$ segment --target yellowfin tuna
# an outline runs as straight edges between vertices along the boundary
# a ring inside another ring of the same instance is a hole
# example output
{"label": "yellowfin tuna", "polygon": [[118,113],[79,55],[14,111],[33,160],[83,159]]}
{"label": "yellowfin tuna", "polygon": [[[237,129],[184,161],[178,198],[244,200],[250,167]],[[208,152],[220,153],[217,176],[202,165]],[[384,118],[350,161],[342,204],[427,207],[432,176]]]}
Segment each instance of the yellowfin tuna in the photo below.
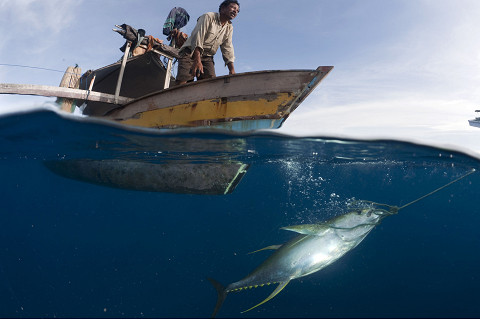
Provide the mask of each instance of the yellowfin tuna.
{"label": "yellowfin tuna", "polygon": [[476,170],[471,170],[470,172],[427,194],[401,207],[384,205],[367,201],[360,201],[363,205],[347,213],[320,224],[309,224],[286,227],[282,229],[299,233],[296,237],[282,245],[273,245],[253,252],[265,250],[274,250],[276,251],[252,272],[244,278],[225,287],[214,279],[208,279],[217,290],[218,298],[212,317],[216,316],[228,293],[278,282],[276,289],[264,300],[244,312],[250,311],[275,297],[280,291],[284,289],[291,280],[309,275],[322,269],[336,261],[358,245],[383,218],[396,213],[400,210],[472,174]]}

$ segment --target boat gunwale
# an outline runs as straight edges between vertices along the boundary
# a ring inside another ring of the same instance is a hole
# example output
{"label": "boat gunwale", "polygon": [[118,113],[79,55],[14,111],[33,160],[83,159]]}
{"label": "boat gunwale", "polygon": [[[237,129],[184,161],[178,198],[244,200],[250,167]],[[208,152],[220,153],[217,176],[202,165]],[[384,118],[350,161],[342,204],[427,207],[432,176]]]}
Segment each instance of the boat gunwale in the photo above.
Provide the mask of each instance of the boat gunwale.
{"label": "boat gunwale", "polygon": [[[140,100],[162,93],[185,88],[198,85],[198,84],[212,82],[220,82],[225,79],[236,78],[253,75],[260,74],[285,73],[310,73],[314,72],[317,73],[324,72],[328,73],[334,67],[326,66],[320,67],[321,68],[330,68],[329,70],[325,71],[317,69],[298,69],[276,70],[253,71],[251,72],[238,73],[231,75],[223,75],[208,79],[199,80],[176,86],[175,85],[171,87],[161,90],[150,93],[140,97],[136,98],[121,106],[121,108],[127,107],[129,105],[135,103]],[[314,77],[312,75],[312,80]]]}
{"label": "boat gunwale", "polygon": [[[201,80],[153,92],[133,100],[110,111],[101,117],[108,118],[112,120],[120,120],[132,117],[136,114],[158,109],[171,108],[179,105],[183,105],[207,100],[218,99],[225,97],[232,98],[246,96],[254,96],[261,97],[267,95],[283,93],[294,94],[294,99],[291,104],[303,101],[308,95],[334,67],[328,66],[321,66],[316,69],[269,70],[248,72],[231,75],[226,75],[208,79]],[[272,90],[273,85],[269,88],[262,87],[262,93],[244,93],[219,95],[214,92],[208,92],[202,96],[198,96],[198,92],[205,86],[211,86],[213,91],[218,90],[221,85],[235,81],[245,81],[244,77],[269,76],[273,74],[281,75],[286,79],[292,79],[287,76],[294,73],[298,74],[297,78],[304,77],[297,87],[292,87],[292,89],[285,89],[280,86],[279,90]],[[151,107],[160,96],[167,96],[166,101],[170,101],[170,99],[176,99],[176,101],[170,104],[158,107]],[[180,91],[191,92],[189,88],[197,88],[201,88],[192,94],[197,94],[196,98],[189,98],[185,95],[177,95],[175,91],[182,90]],[[132,111],[133,104],[142,104],[149,107],[143,108],[138,106]],[[287,108],[287,110],[293,111],[296,108]]]}

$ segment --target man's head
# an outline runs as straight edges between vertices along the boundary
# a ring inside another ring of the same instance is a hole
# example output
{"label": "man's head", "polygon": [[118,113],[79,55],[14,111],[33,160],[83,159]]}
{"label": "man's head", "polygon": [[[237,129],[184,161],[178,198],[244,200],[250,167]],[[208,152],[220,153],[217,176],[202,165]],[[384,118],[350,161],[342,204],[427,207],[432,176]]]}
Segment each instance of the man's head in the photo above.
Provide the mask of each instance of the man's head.
{"label": "man's head", "polygon": [[220,4],[219,9],[220,14],[228,20],[233,20],[238,14],[240,10],[240,5],[238,1],[236,0],[225,0]]}

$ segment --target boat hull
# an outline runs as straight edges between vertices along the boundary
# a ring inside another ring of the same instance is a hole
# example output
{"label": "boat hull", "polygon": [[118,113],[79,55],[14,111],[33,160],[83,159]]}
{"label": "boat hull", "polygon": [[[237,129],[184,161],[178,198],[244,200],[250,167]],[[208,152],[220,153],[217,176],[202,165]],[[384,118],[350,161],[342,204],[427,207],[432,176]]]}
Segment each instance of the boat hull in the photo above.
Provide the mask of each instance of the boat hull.
{"label": "boat hull", "polygon": [[474,119],[472,120],[468,120],[470,125],[470,126],[479,127],[480,127],[480,119]]}
{"label": "boat hull", "polygon": [[190,83],[166,89],[141,97],[125,105],[112,110],[102,117],[128,125],[151,128],[163,128],[214,127],[237,131],[243,131],[278,128],[330,71],[334,67],[320,67],[315,70],[297,70],[253,72],[219,77]]}

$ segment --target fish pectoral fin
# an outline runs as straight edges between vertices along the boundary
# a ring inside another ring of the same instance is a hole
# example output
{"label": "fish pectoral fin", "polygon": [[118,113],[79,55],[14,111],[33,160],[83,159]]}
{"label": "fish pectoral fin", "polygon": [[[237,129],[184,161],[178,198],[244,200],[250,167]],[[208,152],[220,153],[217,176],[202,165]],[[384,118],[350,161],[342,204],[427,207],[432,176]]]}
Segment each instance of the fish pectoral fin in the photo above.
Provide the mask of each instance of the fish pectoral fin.
{"label": "fish pectoral fin", "polygon": [[272,245],[267,247],[251,252],[247,253],[250,254],[251,254],[259,252],[265,250],[275,250],[279,249],[282,245]]}
{"label": "fish pectoral fin", "polygon": [[302,225],[298,225],[283,227],[280,229],[284,230],[296,232],[300,234],[319,236],[320,236],[329,228],[324,224],[304,224]]}
{"label": "fish pectoral fin", "polygon": [[244,313],[249,311],[265,303],[275,297],[278,293],[284,289],[286,285],[291,281],[289,280],[288,280],[284,282],[281,282],[273,292],[264,300],[258,304],[254,306],[249,309],[242,312],[240,313]]}

